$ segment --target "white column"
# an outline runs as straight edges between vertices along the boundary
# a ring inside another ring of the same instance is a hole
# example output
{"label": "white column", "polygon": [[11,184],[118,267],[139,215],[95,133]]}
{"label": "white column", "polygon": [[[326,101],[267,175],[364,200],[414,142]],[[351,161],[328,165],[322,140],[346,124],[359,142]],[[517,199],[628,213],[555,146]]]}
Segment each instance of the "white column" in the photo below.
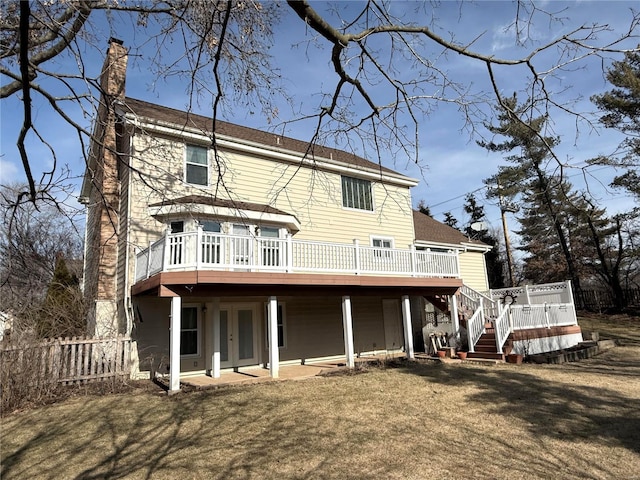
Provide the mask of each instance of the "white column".
{"label": "white column", "polygon": [[409,295],[403,295],[402,298],[402,310],[404,331],[405,341],[405,349],[408,359],[412,359],[415,358],[414,351],[413,338],[410,303]]}
{"label": "white column", "polygon": [[279,349],[278,344],[277,315],[278,311],[277,306],[277,296],[270,296],[268,302],[268,330],[269,352],[269,356],[270,376],[273,378],[279,378]]}
{"label": "white column", "polygon": [[170,341],[170,380],[169,393],[177,393],[180,389],[180,345],[181,323],[181,297],[171,297]]}
{"label": "white column", "polygon": [[453,326],[455,338],[456,340],[461,341],[460,330],[459,317],[457,300],[456,295],[449,295],[449,301],[451,318]]}
{"label": "white column", "polygon": [[355,366],[354,353],[353,330],[352,314],[351,301],[349,296],[342,296],[342,303],[343,325],[346,362],[347,367],[352,368]]}
{"label": "white column", "polygon": [[212,378],[220,378],[220,353],[221,349],[220,326],[220,298],[216,297],[212,301],[213,329],[213,342],[212,365]]}

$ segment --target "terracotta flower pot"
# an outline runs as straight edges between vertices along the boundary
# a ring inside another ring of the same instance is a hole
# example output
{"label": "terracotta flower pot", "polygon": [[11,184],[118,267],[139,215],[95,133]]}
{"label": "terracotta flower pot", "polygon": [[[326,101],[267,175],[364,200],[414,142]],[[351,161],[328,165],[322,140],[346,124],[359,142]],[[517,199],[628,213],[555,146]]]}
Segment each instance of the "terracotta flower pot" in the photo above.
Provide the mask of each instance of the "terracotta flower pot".
{"label": "terracotta flower pot", "polygon": [[506,360],[508,363],[519,364],[517,365],[522,364],[523,359],[523,355],[519,354],[510,354],[506,356]]}
{"label": "terracotta flower pot", "polygon": [[457,353],[458,358],[462,360],[466,360],[468,352],[460,351]]}
{"label": "terracotta flower pot", "polygon": [[447,353],[446,350],[438,350],[437,353],[438,357],[441,358],[445,358]]}

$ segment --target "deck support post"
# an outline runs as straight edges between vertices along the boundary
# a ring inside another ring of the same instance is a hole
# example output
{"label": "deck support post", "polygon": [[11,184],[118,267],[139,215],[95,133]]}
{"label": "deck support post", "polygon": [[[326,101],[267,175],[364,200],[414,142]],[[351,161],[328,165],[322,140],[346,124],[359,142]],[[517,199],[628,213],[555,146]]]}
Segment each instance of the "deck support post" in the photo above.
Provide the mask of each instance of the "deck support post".
{"label": "deck support post", "polygon": [[182,307],[181,297],[176,296],[171,298],[170,334],[170,378],[169,393],[177,393],[180,389],[180,345],[181,323],[181,305]]}
{"label": "deck support post", "polygon": [[269,352],[269,358],[270,376],[273,378],[279,378],[279,358],[278,335],[278,315],[277,296],[270,296],[268,300],[268,330]]}
{"label": "deck support post", "polygon": [[455,339],[456,341],[460,342],[462,341],[460,331],[460,326],[458,308],[457,297],[455,294],[449,296],[449,306]]}
{"label": "deck support post", "polygon": [[212,369],[211,373],[213,378],[220,378],[221,373],[220,371],[221,349],[220,326],[220,297],[215,297],[212,302],[213,306],[213,344],[212,365]]}
{"label": "deck support post", "polygon": [[408,359],[413,359],[415,358],[413,341],[413,337],[411,315],[410,300],[408,295],[402,295],[402,310],[404,331],[405,343],[405,348],[406,354]]}
{"label": "deck support post", "polygon": [[348,368],[354,368],[355,364],[354,352],[353,329],[352,311],[351,304],[351,300],[349,296],[342,296],[342,303],[343,327],[345,348],[346,364]]}

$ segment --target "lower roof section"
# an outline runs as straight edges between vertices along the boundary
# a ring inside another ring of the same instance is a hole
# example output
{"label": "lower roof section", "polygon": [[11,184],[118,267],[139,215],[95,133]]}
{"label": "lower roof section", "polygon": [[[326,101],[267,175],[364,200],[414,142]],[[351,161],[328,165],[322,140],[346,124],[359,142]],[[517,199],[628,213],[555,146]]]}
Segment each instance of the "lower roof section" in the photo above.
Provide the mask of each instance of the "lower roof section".
{"label": "lower roof section", "polygon": [[132,286],[131,292],[133,296],[144,295],[152,295],[161,297],[188,296],[211,296],[284,295],[394,295],[453,295],[462,285],[462,280],[455,278],[438,278],[313,274],[237,272],[203,271],[196,270],[187,272],[161,272]]}

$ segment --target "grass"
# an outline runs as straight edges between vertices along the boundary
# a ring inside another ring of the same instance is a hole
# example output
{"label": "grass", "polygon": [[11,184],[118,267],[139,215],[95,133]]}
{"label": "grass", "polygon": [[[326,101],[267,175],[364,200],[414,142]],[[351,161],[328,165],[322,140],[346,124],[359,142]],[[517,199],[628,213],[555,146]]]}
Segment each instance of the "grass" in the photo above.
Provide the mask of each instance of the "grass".
{"label": "grass", "polygon": [[[2,421],[1,472],[2,479],[45,478],[151,478],[156,479],[261,478],[507,478],[511,479],[640,478],[640,343],[616,348],[590,360],[564,365],[501,365],[495,366],[401,363],[392,368],[376,368],[352,374],[196,392],[168,397],[146,384],[132,392],[116,395],[75,397],[61,403],[11,415]],[[640,339],[640,322],[629,325],[637,330],[632,336]]]}

